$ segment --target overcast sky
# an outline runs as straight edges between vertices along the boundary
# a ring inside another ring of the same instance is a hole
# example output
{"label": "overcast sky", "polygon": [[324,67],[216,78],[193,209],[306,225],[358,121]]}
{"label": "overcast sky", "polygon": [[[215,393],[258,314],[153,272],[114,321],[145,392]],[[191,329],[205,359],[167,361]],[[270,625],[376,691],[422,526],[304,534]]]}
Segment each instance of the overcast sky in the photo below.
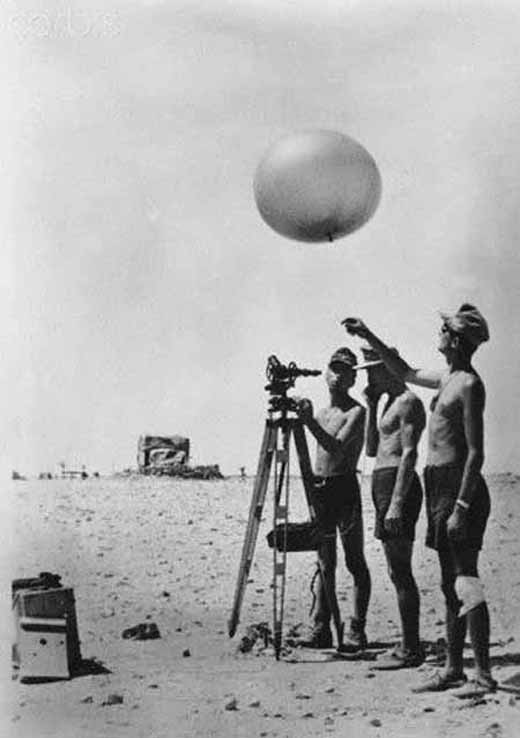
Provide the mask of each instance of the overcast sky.
{"label": "overcast sky", "polygon": [[[337,345],[359,346],[337,323],[348,314],[359,314],[415,366],[443,367],[436,346],[440,310],[455,310],[464,300],[476,303],[490,322],[491,340],[478,351],[474,362],[488,387],[486,471],[520,470],[518,439],[520,342],[517,336],[520,302],[518,240],[520,221],[520,11],[513,2],[435,2],[240,0],[44,3],[21,0],[2,4],[2,150],[3,242],[1,270],[4,357],[4,417],[9,421],[3,449],[3,469],[32,473],[53,469],[58,461],[104,471],[134,465],[138,435],[145,433],[189,435],[196,463],[219,463],[227,474],[255,467],[265,418],[264,367],[269,354],[321,369]],[[382,174],[383,197],[374,218],[360,231],[331,245],[298,244],[272,233],[257,213],[252,192],[253,172],[266,149],[281,135],[314,127],[343,131],[360,141],[373,154]],[[327,398],[322,378],[302,381],[297,389],[321,405]]]}

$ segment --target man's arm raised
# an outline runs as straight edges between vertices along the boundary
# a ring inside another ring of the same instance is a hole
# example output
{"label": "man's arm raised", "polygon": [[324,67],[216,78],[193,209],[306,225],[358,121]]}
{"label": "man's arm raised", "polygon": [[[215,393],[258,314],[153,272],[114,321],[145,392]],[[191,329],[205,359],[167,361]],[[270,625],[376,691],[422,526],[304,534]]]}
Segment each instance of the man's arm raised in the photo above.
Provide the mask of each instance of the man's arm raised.
{"label": "man's arm raised", "polygon": [[361,319],[350,317],[342,321],[342,323],[349,334],[358,336],[366,340],[378,353],[388,369],[399,377],[405,382],[433,389],[439,388],[441,380],[441,373],[422,369],[417,369],[410,367],[408,363],[398,355],[374,334],[364,323]]}

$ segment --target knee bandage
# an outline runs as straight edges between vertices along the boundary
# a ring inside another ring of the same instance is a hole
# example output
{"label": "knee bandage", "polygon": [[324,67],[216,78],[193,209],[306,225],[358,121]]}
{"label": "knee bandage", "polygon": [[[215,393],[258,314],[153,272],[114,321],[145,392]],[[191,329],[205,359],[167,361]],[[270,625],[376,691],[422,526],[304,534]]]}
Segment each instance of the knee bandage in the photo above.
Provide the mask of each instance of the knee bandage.
{"label": "knee bandage", "polygon": [[454,587],[458,598],[462,603],[458,616],[464,616],[471,610],[480,604],[485,601],[484,590],[481,580],[477,577],[465,576],[457,576]]}

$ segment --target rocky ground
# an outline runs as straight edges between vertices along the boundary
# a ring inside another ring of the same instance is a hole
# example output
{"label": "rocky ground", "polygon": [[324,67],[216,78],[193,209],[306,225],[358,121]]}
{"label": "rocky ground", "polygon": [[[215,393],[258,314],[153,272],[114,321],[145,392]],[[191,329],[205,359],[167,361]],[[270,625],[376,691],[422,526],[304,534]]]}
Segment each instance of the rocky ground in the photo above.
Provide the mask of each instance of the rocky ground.
{"label": "rocky ground", "polygon": [[[255,736],[298,738],[329,735],[398,738],[409,736],[519,736],[520,713],[520,540],[517,532],[520,515],[520,478],[505,474],[488,479],[494,503],[481,564],[492,618],[492,658],[500,690],[480,701],[460,701],[450,694],[415,695],[410,692],[440,661],[444,631],[444,616],[436,557],[424,547],[424,517],[420,522],[414,560],[422,601],[422,635],[430,650],[427,662],[418,669],[381,674],[370,671],[372,659],[399,636],[396,602],[378,543],[372,537],[373,518],[367,479],[364,485],[367,556],[373,579],[373,593],[367,629],[371,647],[363,659],[338,662],[331,655],[286,647],[279,662],[261,637],[243,654],[238,648],[251,626],[271,620],[272,555],[265,542],[271,511],[269,498],[237,634],[230,640],[227,626],[252,487],[250,479],[209,482],[145,478],[12,482],[2,500],[4,626],[2,630],[4,726],[0,735],[15,738],[119,738],[161,738]],[[69,681],[24,685],[11,679],[10,650],[12,635],[9,588],[11,579],[36,575],[44,570],[60,573],[64,584],[74,588],[85,674]],[[303,633],[311,601],[309,583],[315,567],[312,553],[290,554],[284,634]],[[144,622],[156,622],[161,638],[142,641],[122,638],[123,630]],[[340,561],[337,586],[343,613],[348,618],[352,582]],[[305,509],[299,479],[292,484],[291,519],[304,519]],[[471,648],[466,651],[469,675],[472,668]]]}

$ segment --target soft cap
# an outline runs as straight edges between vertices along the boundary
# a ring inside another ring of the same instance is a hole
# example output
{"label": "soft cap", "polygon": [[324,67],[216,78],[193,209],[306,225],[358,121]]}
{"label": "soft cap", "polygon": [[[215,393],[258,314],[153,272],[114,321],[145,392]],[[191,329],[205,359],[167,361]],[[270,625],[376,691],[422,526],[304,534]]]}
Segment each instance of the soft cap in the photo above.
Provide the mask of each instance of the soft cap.
{"label": "soft cap", "polygon": [[470,343],[474,346],[477,346],[489,339],[489,335],[488,324],[478,309],[474,306],[465,302],[455,314],[441,313],[442,319],[449,329],[456,333],[461,335]]}
{"label": "soft cap", "polygon": [[329,366],[333,363],[340,363],[345,365],[351,368],[355,368],[357,364],[357,359],[355,355],[349,348],[345,347],[341,347],[336,350],[332,355],[329,361]]}

